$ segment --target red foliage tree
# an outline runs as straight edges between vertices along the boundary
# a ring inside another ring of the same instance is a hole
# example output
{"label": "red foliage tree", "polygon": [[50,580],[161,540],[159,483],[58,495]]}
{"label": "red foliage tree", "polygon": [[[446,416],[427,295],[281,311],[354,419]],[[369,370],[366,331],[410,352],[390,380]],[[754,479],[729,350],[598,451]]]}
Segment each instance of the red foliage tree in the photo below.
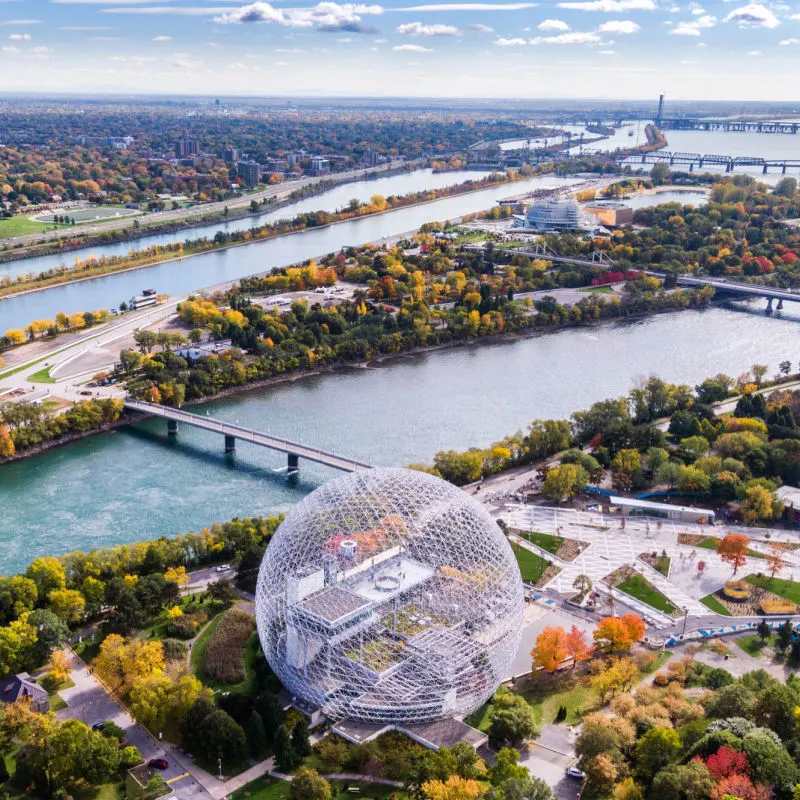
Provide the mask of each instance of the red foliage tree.
{"label": "red foliage tree", "polygon": [[744,774],[749,774],[749,764],[746,755],[727,746],[721,746],[717,752],[709,756],[705,762],[708,769],[715,781],[719,781],[735,773]]}
{"label": "red foliage tree", "polygon": [[772,793],[768,786],[761,784],[753,784],[748,776],[740,773],[734,773],[722,779],[712,791],[710,800],[722,800],[727,796],[736,798],[740,800],[770,800]]}

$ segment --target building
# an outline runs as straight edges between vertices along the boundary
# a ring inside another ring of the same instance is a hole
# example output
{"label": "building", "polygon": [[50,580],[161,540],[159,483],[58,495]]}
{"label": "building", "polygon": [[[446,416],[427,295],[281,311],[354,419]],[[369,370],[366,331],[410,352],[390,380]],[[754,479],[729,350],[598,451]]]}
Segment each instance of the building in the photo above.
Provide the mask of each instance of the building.
{"label": "building", "polygon": [[16,675],[8,676],[0,680],[0,701],[10,704],[26,698],[30,700],[31,709],[39,713],[48,713],[50,705],[48,692],[35,681],[28,673],[23,672]]}
{"label": "building", "polygon": [[328,174],[330,171],[330,163],[327,158],[320,156],[311,156],[311,168],[310,170],[313,175],[319,175]]}
{"label": "building", "polygon": [[200,147],[199,140],[192,138],[183,138],[175,142],[175,154],[176,158],[183,158],[196,155],[200,152]]}
{"label": "building", "polygon": [[789,485],[785,485],[778,489],[775,493],[779,500],[784,504],[784,508],[782,516],[783,519],[793,525],[800,525],[800,489]]}
{"label": "building", "polygon": [[387,157],[372,149],[367,149],[362,157],[361,162],[364,166],[373,167],[386,162],[388,160]]}
{"label": "building", "polygon": [[292,697],[321,710],[330,720],[375,725],[424,725],[467,714],[487,701],[507,674],[520,642],[524,600],[520,572],[508,540],[484,507],[451,484],[427,474],[399,468],[376,468],[348,474],[319,487],[291,510],[268,546],[259,574],[256,595],[256,615],[262,647],[272,668]]}
{"label": "building", "polygon": [[634,498],[627,498],[619,496],[609,496],[609,503],[619,508],[623,516],[638,516],[665,519],[681,522],[692,522],[714,524],[715,520],[715,511],[708,509],[675,505]]}
{"label": "building", "polygon": [[596,217],[600,224],[607,227],[615,227],[633,223],[633,209],[621,202],[607,200],[609,201],[592,201],[584,206],[584,210],[588,213]]}
{"label": "building", "polygon": [[581,215],[580,208],[574,199],[570,198],[566,200],[545,200],[532,203],[525,216],[515,217],[513,227],[542,232],[570,230],[579,230],[592,227]]}
{"label": "building", "polygon": [[254,186],[259,183],[261,176],[261,165],[253,161],[241,161],[236,164],[237,174],[244,182],[247,186]]}
{"label": "building", "polygon": [[240,152],[238,148],[228,147],[223,149],[223,155],[222,153],[223,160],[227,163],[233,163],[239,160],[240,156]]}

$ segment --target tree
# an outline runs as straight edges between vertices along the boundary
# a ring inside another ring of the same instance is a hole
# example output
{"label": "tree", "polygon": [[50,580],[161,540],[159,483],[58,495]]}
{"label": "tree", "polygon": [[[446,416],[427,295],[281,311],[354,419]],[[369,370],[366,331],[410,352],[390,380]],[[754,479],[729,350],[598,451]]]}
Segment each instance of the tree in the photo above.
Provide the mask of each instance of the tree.
{"label": "tree", "polygon": [[717,553],[723,561],[729,564],[734,568],[734,576],[740,567],[745,565],[747,561],[746,553],[750,540],[745,534],[739,534],[729,533],[721,540],[717,546]]}
{"label": "tree", "polygon": [[755,715],[757,724],[772,730],[784,741],[790,741],[794,735],[797,726],[794,711],[798,704],[798,697],[794,690],[788,686],[777,682],[772,683],[757,696],[755,706]]}
{"label": "tree", "polygon": [[281,725],[276,732],[273,744],[273,748],[275,763],[279,770],[285,773],[291,772],[297,764],[297,756],[292,746],[290,734],[286,725]]}
{"label": "tree", "polygon": [[778,796],[789,796],[800,779],[800,771],[784,747],[775,740],[771,732],[761,729],[756,729],[742,737],[742,746],[751,768],[751,778],[756,782],[764,784],[771,784]]}
{"label": "tree", "polygon": [[613,800],[643,800],[644,797],[642,789],[634,780],[632,777],[627,777],[615,786],[612,795]]}
{"label": "tree", "polygon": [[605,793],[611,789],[618,775],[618,768],[607,754],[599,754],[590,760],[585,770],[589,784],[598,792]]}
{"label": "tree", "polygon": [[138,764],[142,761],[142,757],[137,747],[130,745],[124,748],[121,753],[121,762],[124,767],[129,768]]}
{"label": "tree", "polygon": [[88,617],[95,617],[99,615],[105,598],[105,584],[98,579],[92,576],[87,576],[83,581],[80,589],[85,601],[85,612]]}
{"label": "tree", "polygon": [[32,648],[31,657],[34,666],[38,666],[46,663],[54,651],[63,646],[69,635],[69,629],[66,624],[49,609],[37,609],[28,615],[27,621],[34,629],[36,633],[36,641]]}
{"label": "tree", "polygon": [[578,464],[562,464],[548,470],[541,491],[548,498],[557,502],[574,497],[574,495],[584,490],[589,480],[588,474],[585,469]]}
{"label": "tree", "polygon": [[248,750],[245,734],[242,728],[223,710],[216,710],[203,720],[198,731],[199,752],[211,761],[221,757],[227,765],[238,764],[246,760]]}
{"label": "tree", "polygon": [[759,623],[757,627],[757,633],[762,642],[762,643],[769,639],[771,635],[771,629],[769,625],[765,619],[762,619]]}
{"label": "tree", "polygon": [[211,701],[206,697],[199,697],[189,708],[183,718],[181,744],[184,750],[190,753],[194,753],[198,751],[198,733],[202,722],[215,710]]}
{"label": "tree", "polygon": [[130,692],[130,706],[132,714],[135,720],[152,731],[157,732],[165,727],[169,716],[170,698],[172,687],[172,681],[166,674],[160,672],[154,674],[143,676],[134,680]]}
{"label": "tree", "polygon": [[786,563],[783,557],[783,549],[778,544],[774,544],[770,547],[770,551],[765,558],[767,564],[767,568],[770,574],[771,579],[774,579],[775,574],[781,572],[784,568]]}
{"label": "tree", "polygon": [[476,800],[484,793],[485,789],[478,781],[464,779],[457,775],[451,775],[445,780],[430,780],[423,783],[421,789],[423,797],[427,800]]}
{"label": "tree", "polygon": [[331,800],[332,794],[331,787],[327,780],[322,777],[313,769],[304,766],[299,768],[289,786],[289,796],[290,800]]}
{"label": "tree", "polygon": [[646,631],[645,623],[639,615],[630,612],[621,618],[611,617],[605,617],[598,622],[593,635],[595,643],[608,648],[613,651],[628,650],[633,643],[640,640],[644,635]]}
{"label": "tree", "polygon": [[694,760],[684,765],[671,764],[656,774],[652,782],[650,796],[663,800],[707,800],[714,786],[714,781],[705,765],[702,761]]}
{"label": "tree", "polygon": [[65,652],[61,651],[53,652],[51,659],[51,668],[50,675],[53,682],[56,686],[63,684],[69,677],[71,670],[71,661]]}
{"label": "tree", "polygon": [[741,514],[746,524],[753,525],[763,521],[767,523],[778,518],[782,512],[784,507],[782,502],[769,490],[763,486],[755,485],[745,489],[745,496],[740,505]]}
{"label": "tree", "polygon": [[306,719],[303,717],[298,719],[293,728],[291,737],[292,747],[298,759],[306,758],[311,752],[311,748],[308,724]]}
{"label": "tree", "polygon": [[681,752],[681,744],[679,735],[675,730],[661,727],[649,729],[638,742],[634,750],[634,758],[636,765],[636,774],[643,782],[647,783],[652,780],[655,775],[667,766],[677,760]]}
{"label": "tree", "polygon": [[753,719],[755,698],[752,691],[742,683],[736,682],[718,690],[703,701],[707,718],[725,719],[731,717],[743,717],[749,719]]}
{"label": "tree", "polygon": [[613,487],[623,492],[629,490],[633,487],[636,476],[641,472],[641,457],[638,450],[628,448],[619,450],[611,463]]}
{"label": "tree", "polygon": [[534,738],[539,735],[539,729],[533,709],[523,698],[510,692],[499,692],[494,695],[489,713],[489,737],[492,742],[499,744],[506,742],[516,742]]}
{"label": "tree", "polygon": [[791,621],[787,619],[779,628],[776,640],[776,647],[783,651],[793,642],[793,627]]}
{"label": "tree", "polygon": [[35,559],[28,567],[25,574],[36,584],[38,598],[47,598],[51,591],[64,589],[66,585],[66,580],[64,568],[60,561],[51,555]]}
{"label": "tree", "polygon": [[49,605],[53,613],[69,625],[78,623],[83,617],[86,602],[82,594],[76,590],[64,589],[58,589],[50,592],[48,596]]}
{"label": "tree", "polygon": [[261,715],[254,709],[248,719],[246,732],[250,755],[257,760],[261,759],[266,749],[268,744]]}
{"label": "tree", "polygon": [[568,655],[573,659],[573,668],[579,662],[587,660],[590,656],[592,652],[592,647],[586,640],[585,632],[573,624],[566,636],[566,647]]}
{"label": "tree", "polygon": [[[506,779],[496,787],[497,795],[503,800],[554,800],[553,792],[545,781],[537,777],[527,775],[523,777]],[[490,793],[486,793],[487,800],[491,800]]]}
{"label": "tree", "polygon": [[569,654],[567,643],[567,635],[563,627],[549,626],[541,631],[536,639],[535,645],[531,653],[534,669],[541,668],[548,672],[552,672],[559,667]]}

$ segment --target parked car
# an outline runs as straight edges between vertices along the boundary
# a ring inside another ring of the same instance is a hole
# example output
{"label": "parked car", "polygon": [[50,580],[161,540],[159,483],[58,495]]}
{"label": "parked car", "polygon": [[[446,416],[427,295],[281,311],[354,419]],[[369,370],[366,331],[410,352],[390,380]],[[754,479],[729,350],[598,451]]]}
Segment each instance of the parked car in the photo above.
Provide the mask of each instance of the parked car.
{"label": "parked car", "polygon": [[216,567],[216,570],[218,573],[230,571],[232,567],[228,564],[223,564]]}
{"label": "parked car", "polygon": [[105,727],[106,723],[104,721],[100,721],[95,723],[92,725],[92,730],[98,731],[102,731]]}
{"label": "parked car", "polygon": [[166,770],[169,766],[167,760],[162,758],[155,758],[148,761],[147,766],[155,769],[162,770]]}
{"label": "parked car", "polygon": [[569,767],[566,771],[566,776],[573,778],[583,780],[586,776],[585,772],[575,767]]}

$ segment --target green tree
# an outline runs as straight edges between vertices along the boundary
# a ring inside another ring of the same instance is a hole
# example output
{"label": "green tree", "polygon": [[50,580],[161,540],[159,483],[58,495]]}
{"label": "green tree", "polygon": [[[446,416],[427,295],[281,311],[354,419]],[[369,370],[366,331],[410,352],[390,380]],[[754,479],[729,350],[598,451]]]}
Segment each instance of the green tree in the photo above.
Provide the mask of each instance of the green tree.
{"label": "green tree", "polygon": [[299,760],[311,754],[311,745],[309,737],[309,730],[307,720],[303,717],[296,722],[292,731],[291,741],[293,749]]}
{"label": "green tree", "polygon": [[62,647],[69,635],[69,629],[65,623],[49,609],[37,609],[28,616],[28,624],[32,626],[36,633],[36,640],[31,649],[31,667],[34,668],[46,664],[54,651]]}
{"label": "green tree", "polygon": [[97,578],[88,575],[83,581],[81,585],[80,591],[84,598],[85,602],[85,612],[88,617],[95,617],[99,615],[105,598],[105,584]]}
{"label": "green tree", "polygon": [[47,598],[51,591],[64,589],[66,585],[66,580],[64,567],[58,559],[52,556],[46,556],[35,559],[26,570],[26,576],[36,584],[37,594],[40,599]]}
{"label": "green tree", "polygon": [[289,786],[289,794],[290,800],[331,800],[332,793],[330,784],[313,769],[304,766],[299,768]]}
{"label": "green tree", "polygon": [[458,486],[469,484],[480,478],[483,465],[483,459],[479,451],[460,452],[452,451],[438,451],[434,457],[434,467],[444,479]]}
{"label": "green tree", "polygon": [[489,712],[489,737],[492,742],[499,744],[506,742],[518,742],[538,736],[539,729],[533,709],[521,696],[508,692],[495,693]]}
{"label": "green tree", "polygon": [[201,754],[211,761],[221,757],[225,765],[239,764],[246,760],[248,751],[247,743],[244,731],[225,711],[217,710],[203,720],[198,731],[198,739]]}
{"label": "green tree", "polygon": [[557,502],[573,497],[584,490],[589,480],[588,474],[584,468],[578,464],[567,463],[549,469],[542,486],[542,493],[548,498]]}
{"label": "green tree", "polygon": [[642,782],[648,783],[663,768],[677,760],[681,751],[681,744],[679,735],[675,730],[657,727],[646,732],[636,745],[634,752],[634,758],[636,765],[636,773]]}
{"label": "green tree", "polygon": [[756,697],[755,708],[755,720],[758,725],[771,729],[784,741],[790,741],[794,735],[797,728],[794,711],[798,704],[798,697],[795,691],[788,686],[775,681]]}
{"label": "green tree", "polygon": [[130,745],[124,748],[121,752],[121,762],[124,767],[129,768],[138,764],[143,760],[137,747]]}
{"label": "green tree", "polygon": [[254,709],[248,719],[246,732],[249,750],[252,757],[257,760],[260,760],[267,748],[267,740],[261,715]]}
{"label": "green tree", "polygon": [[663,800],[707,800],[715,786],[715,782],[704,763],[700,761],[694,760],[684,765],[670,764],[656,774],[652,782],[650,796]]}
{"label": "green tree", "polygon": [[710,718],[724,719],[730,717],[744,717],[748,719],[753,719],[755,698],[753,692],[741,683],[738,682],[720,689],[704,701],[706,715]]}
{"label": "green tree", "polygon": [[285,725],[281,725],[276,732],[273,744],[273,749],[275,764],[281,772],[288,773],[292,771],[297,763],[297,756],[292,746],[291,737],[287,727]]}
{"label": "green tree", "polygon": [[215,711],[214,707],[211,701],[205,697],[200,697],[189,708],[183,718],[181,742],[183,749],[190,753],[194,753],[199,752],[200,742],[198,734],[203,721]]}
{"label": "green tree", "polygon": [[771,731],[762,729],[757,729],[743,736],[742,743],[742,748],[747,756],[751,769],[751,776],[754,782],[772,785],[777,796],[791,796],[795,786],[800,780],[800,771],[784,747],[779,744]]}

